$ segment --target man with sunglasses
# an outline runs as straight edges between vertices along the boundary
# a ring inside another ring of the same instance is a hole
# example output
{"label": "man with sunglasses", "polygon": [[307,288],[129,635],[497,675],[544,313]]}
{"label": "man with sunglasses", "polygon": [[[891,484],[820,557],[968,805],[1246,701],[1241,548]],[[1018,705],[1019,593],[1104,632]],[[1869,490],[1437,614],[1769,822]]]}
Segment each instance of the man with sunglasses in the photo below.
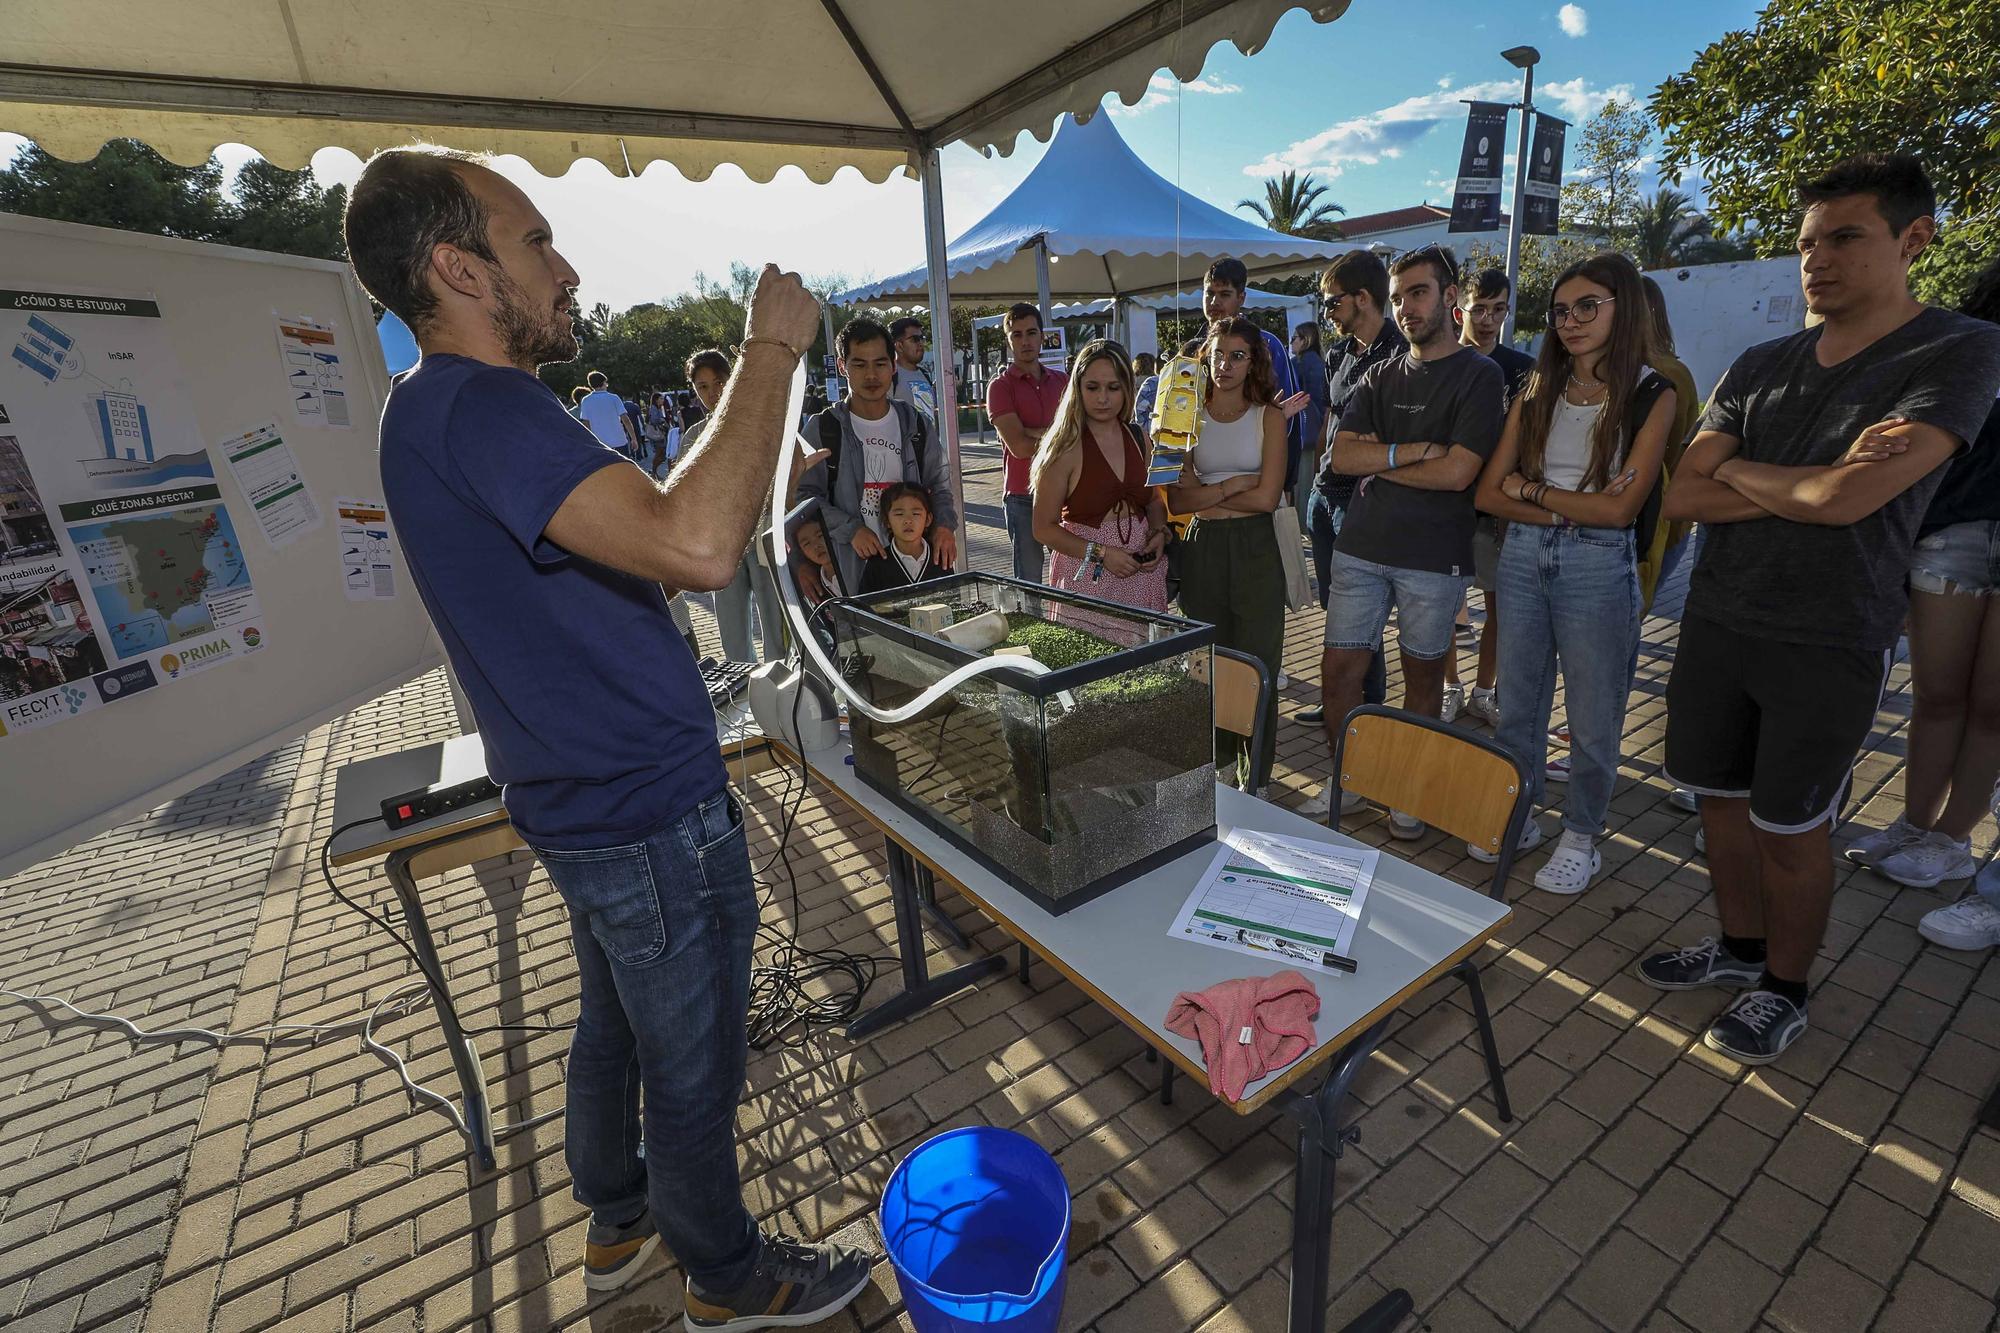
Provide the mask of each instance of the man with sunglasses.
{"label": "man with sunglasses", "polygon": [[[1339,256],[1321,277],[1321,312],[1341,338],[1328,349],[1328,403],[1322,440],[1313,443],[1321,450],[1307,516],[1319,598],[1325,608],[1332,550],[1355,491],[1357,479],[1331,470],[1331,445],[1345,410],[1366,371],[1407,351],[1408,342],[1387,314],[1390,278],[1384,261],[1371,251],[1358,249]],[[1378,646],[1364,679],[1363,701],[1381,704],[1386,699],[1386,662]],[[1316,706],[1293,715],[1303,725],[1322,725],[1324,708]]]}
{"label": "man with sunglasses", "polygon": [[927,343],[927,338],[922,322],[914,317],[905,316],[896,320],[889,326],[894,356],[895,381],[890,397],[907,403],[935,421],[937,412],[935,385],[923,364]]}

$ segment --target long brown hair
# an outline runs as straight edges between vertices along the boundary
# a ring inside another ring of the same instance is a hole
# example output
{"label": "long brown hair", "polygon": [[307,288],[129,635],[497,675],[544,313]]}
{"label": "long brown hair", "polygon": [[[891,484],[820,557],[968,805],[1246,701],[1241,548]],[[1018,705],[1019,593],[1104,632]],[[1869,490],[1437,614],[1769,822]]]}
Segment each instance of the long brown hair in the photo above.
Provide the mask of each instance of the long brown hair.
{"label": "long brown hair", "polygon": [[1077,354],[1049,430],[1044,436],[1032,462],[1031,486],[1038,487],[1047,470],[1057,459],[1080,444],[1086,427],[1086,416],[1081,403],[1081,382],[1090,366],[1100,360],[1109,360],[1120,383],[1123,399],[1120,415],[1121,422],[1131,411],[1136,398],[1135,381],[1131,364],[1122,345],[1109,339],[1096,339],[1084,345]]}
{"label": "long brown hair", "polygon": [[[1596,372],[1609,388],[1592,428],[1590,456],[1582,487],[1601,491],[1615,472],[1625,449],[1625,411],[1652,355],[1651,317],[1638,269],[1625,255],[1607,252],[1594,255],[1566,268],[1551,287],[1552,294],[1573,278],[1582,278],[1606,288],[1612,294],[1612,330]],[[1535,367],[1523,396],[1518,471],[1532,481],[1544,479],[1544,454],[1555,411],[1573,367],[1573,360],[1552,325],[1545,333]]]}
{"label": "long brown hair", "polygon": [[1246,399],[1251,405],[1274,405],[1277,398],[1277,382],[1269,350],[1260,327],[1240,314],[1229,318],[1214,320],[1209,327],[1200,353],[1205,361],[1223,337],[1235,337],[1244,341],[1250,353],[1249,368],[1243,386]]}

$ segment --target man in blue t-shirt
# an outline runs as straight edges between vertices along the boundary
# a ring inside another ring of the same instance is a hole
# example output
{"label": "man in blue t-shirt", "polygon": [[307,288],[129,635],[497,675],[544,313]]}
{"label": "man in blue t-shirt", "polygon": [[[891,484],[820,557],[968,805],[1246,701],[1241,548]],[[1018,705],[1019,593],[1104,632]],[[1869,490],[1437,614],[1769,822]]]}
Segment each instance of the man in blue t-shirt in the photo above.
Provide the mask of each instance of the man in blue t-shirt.
{"label": "man in blue t-shirt", "polygon": [[818,306],[796,277],[766,266],[753,296],[739,364],[703,440],[665,489],[570,416],[534,373],[539,365],[575,357],[574,271],[554,249],[549,225],[522,191],[472,158],[443,149],[403,149],[376,154],[353,189],[346,216],[346,245],[363,286],[414,330],[423,358],[393,389],[381,422],[382,481],[419,591],[478,720],[489,767],[513,821],[569,907],[581,1003],[567,1069],[566,1158],[576,1198],[593,1212],[584,1255],[585,1286],[604,1291],[631,1284],[663,1239],[686,1271],[688,1328],[744,1330],[810,1324],[844,1306],[869,1279],[865,1252],[761,1235],[741,1196],[733,1123],[745,1075],[747,998],[758,909],[740,811],[728,790],[706,688],[667,607],[671,591],[726,586],[748,542],[791,425],[784,420],[790,378],[818,323]]}

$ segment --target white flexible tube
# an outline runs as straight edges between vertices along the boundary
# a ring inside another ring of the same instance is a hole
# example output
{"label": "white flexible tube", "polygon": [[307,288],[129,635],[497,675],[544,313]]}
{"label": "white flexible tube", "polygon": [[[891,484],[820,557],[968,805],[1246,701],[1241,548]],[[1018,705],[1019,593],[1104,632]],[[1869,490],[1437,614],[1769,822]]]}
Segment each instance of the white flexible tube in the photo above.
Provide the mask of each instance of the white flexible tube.
{"label": "white flexible tube", "polygon": [[900,708],[882,709],[861,696],[845,679],[834,663],[829,660],[813,631],[790,570],[784,500],[791,490],[793,474],[807,447],[796,430],[803,413],[806,373],[803,360],[795,370],[784,426],[795,442],[781,449],[771,494],[769,542],[778,589],[802,652],[820,667],[823,678],[845,698],[850,709],[883,724],[895,725],[920,716],[967,680],[1004,669],[1036,675],[1047,675],[1051,668],[1031,658],[1019,656],[984,657],[952,670]]}

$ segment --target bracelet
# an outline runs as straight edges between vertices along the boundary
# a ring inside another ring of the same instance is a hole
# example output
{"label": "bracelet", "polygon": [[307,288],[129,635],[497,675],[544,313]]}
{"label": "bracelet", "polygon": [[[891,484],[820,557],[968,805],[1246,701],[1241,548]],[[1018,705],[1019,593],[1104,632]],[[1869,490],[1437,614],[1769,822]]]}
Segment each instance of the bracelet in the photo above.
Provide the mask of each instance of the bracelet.
{"label": "bracelet", "polygon": [[1392,443],[1388,445],[1387,461],[1389,470],[1395,470],[1397,467],[1397,444]]}
{"label": "bracelet", "polygon": [[757,335],[745,338],[739,346],[739,352],[753,345],[760,344],[774,345],[787,351],[795,362],[803,359],[804,353],[787,342],[777,338],[763,335]]}

